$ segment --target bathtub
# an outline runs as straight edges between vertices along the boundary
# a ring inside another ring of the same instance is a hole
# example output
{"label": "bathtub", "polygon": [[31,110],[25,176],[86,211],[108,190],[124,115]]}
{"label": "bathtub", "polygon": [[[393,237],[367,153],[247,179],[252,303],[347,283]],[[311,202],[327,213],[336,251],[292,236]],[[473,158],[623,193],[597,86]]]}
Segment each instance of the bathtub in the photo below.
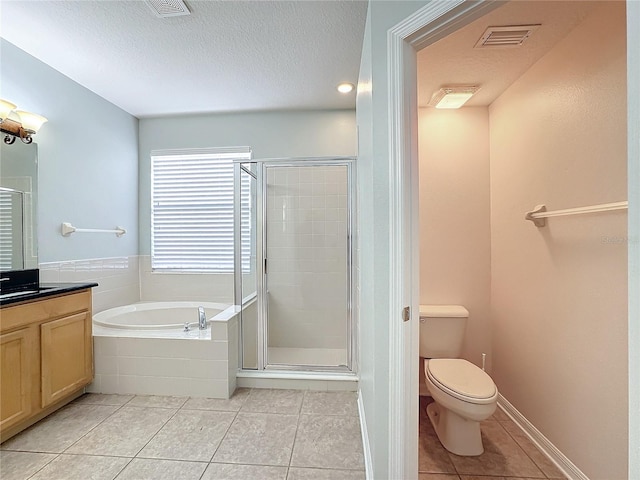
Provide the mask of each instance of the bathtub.
{"label": "bathtub", "polygon": [[145,302],[113,308],[93,315],[93,325],[114,329],[137,330],[177,330],[186,333],[199,330],[198,325],[198,310],[200,306],[204,307],[208,323],[207,331],[211,331],[211,324],[216,321],[217,316],[230,306],[225,304],[206,302]]}
{"label": "bathtub", "polygon": [[[228,398],[235,391],[238,365],[238,321],[239,309],[227,304],[208,302],[142,302],[114,308],[97,313],[93,317],[94,362],[95,368],[94,382],[87,388],[88,392],[108,394],[133,394]],[[198,324],[198,310],[200,306],[204,307],[208,322],[207,330],[200,330]],[[185,332],[185,324],[190,326]]]}

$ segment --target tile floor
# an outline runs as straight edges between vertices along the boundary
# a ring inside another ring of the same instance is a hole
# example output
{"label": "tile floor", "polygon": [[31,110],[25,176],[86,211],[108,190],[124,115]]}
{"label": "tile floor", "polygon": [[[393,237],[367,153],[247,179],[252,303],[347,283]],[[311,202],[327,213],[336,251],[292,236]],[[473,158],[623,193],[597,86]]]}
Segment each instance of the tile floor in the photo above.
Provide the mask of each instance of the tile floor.
{"label": "tile floor", "polygon": [[178,480],[365,480],[363,452],[355,393],[257,389],[238,389],[230,400],[177,397],[138,396],[86,394],[0,446],[0,479],[5,480],[72,480],[76,479],[159,480],[165,479]]}
{"label": "tile floor", "polygon": [[419,480],[509,480],[562,479],[566,478],[558,468],[543,454],[502,410],[497,409],[493,416],[481,424],[481,430],[485,452],[478,457],[462,457],[448,452],[440,443],[427,415],[426,406],[433,401],[430,397],[420,397],[419,456]]}

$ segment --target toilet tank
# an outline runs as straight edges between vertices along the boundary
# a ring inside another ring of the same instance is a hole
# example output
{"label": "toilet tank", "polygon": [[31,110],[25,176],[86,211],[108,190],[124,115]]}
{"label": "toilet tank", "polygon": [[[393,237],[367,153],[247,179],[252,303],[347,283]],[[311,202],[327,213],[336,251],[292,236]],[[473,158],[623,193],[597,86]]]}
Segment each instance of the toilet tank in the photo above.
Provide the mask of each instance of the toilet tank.
{"label": "toilet tank", "polygon": [[420,305],[420,356],[426,358],[457,358],[461,356],[466,325],[469,313],[465,307],[457,305]]}

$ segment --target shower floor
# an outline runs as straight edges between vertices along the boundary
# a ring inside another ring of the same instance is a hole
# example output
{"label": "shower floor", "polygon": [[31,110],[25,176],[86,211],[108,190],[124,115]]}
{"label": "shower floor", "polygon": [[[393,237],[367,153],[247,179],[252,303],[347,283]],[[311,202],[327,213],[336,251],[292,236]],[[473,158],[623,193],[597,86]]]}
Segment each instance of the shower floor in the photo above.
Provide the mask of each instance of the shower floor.
{"label": "shower floor", "polygon": [[274,364],[283,365],[303,365],[326,366],[334,366],[347,365],[347,349],[306,348],[268,347],[268,363],[274,365]]}

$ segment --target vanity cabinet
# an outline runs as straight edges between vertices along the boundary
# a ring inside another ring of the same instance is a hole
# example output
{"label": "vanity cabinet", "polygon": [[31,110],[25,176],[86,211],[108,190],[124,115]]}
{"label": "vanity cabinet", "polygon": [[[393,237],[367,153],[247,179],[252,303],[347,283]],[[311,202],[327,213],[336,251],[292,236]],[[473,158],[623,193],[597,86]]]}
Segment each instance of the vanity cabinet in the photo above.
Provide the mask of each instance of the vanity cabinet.
{"label": "vanity cabinet", "polygon": [[91,311],[91,289],[7,306],[0,309],[0,342],[1,346],[0,369],[0,439],[3,441],[61,407],[81,394],[84,387],[93,380],[92,320]]}

